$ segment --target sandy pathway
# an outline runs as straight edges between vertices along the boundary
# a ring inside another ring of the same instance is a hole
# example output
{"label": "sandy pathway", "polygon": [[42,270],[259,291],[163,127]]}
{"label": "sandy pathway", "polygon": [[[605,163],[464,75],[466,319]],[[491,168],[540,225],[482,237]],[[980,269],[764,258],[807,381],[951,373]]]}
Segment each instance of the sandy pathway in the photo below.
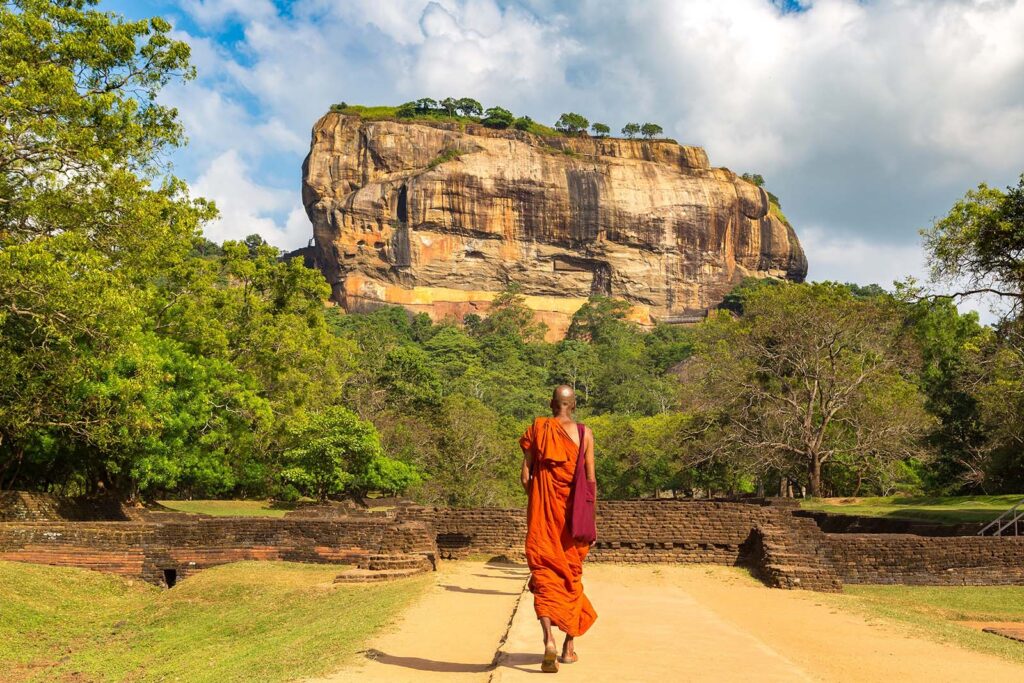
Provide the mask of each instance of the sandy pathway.
{"label": "sandy pathway", "polygon": [[456,682],[488,682],[495,653],[504,635],[528,573],[523,567],[477,562],[445,562],[434,576],[436,582],[402,617],[394,627],[379,635],[369,645],[371,657],[362,657],[352,665],[327,677],[311,680],[319,682],[401,683]]}
{"label": "sandy pathway", "polygon": [[[722,567],[666,565],[633,566],[596,564],[586,566],[585,585],[600,615],[595,625],[579,643],[580,663],[561,667],[558,680],[594,683],[694,681],[897,681],[929,683],[952,681],[1018,682],[1024,680],[1024,667],[982,654],[907,635],[902,627],[867,618],[839,607],[845,598],[805,592],[768,589],[740,571]],[[539,631],[528,593],[520,605],[492,681],[506,683],[528,679],[539,670]]]}

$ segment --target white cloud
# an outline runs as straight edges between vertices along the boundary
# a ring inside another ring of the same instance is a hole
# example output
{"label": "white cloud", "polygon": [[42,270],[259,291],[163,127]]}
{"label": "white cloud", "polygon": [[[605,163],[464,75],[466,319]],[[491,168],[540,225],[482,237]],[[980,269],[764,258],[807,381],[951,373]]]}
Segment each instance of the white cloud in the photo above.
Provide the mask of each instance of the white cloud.
{"label": "white cloud", "polygon": [[182,0],[182,7],[195,21],[201,25],[209,27],[215,26],[230,18],[245,22],[258,19],[265,19],[276,15],[276,8],[271,0]]}
{"label": "white cloud", "polygon": [[801,242],[807,255],[809,264],[808,280],[831,280],[861,284],[878,284],[889,289],[895,281],[902,280],[909,276],[922,280],[927,277],[927,269],[922,252],[918,244],[894,245],[851,236],[833,235],[820,227],[808,227],[800,231]]}
{"label": "white cloud", "polygon": [[[311,233],[311,227],[297,198],[292,192],[263,186],[251,179],[249,168],[234,150],[229,150],[214,159],[192,185],[193,193],[214,200],[220,213],[219,218],[206,225],[204,231],[207,237],[216,242],[242,239],[251,234],[258,233],[271,244],[288,250],[305,246]],[[282,223],[277,216],[286,216]]]}

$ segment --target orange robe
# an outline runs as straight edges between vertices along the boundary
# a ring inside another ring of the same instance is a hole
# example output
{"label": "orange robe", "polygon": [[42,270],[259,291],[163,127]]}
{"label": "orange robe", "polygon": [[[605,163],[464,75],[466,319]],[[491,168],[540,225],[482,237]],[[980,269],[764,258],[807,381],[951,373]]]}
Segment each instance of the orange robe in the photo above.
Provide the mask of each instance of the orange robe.
{"label": "orange robe", "polygon": [[547,617],[562,631],[573,637],[585,634],[598,615],[583,591],[582,578],[583,562],[590,544],[576,541],[570,536],[566,521],[568,499],[580,450],[555,418],[539,417],[520,439],[521,448],[532,453],[532,477],[528,494],[526,556],[531,575],[529,587],[534,596],[535,611],[538,618]]}

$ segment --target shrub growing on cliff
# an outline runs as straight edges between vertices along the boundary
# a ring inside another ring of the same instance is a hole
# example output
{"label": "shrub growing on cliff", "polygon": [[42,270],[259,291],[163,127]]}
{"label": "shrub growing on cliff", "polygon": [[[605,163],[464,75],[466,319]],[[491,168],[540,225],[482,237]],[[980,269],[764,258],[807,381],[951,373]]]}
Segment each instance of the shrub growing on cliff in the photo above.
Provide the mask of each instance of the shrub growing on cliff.
{"label": "shrub growing on cliff", "polygon": [[621,132],[625,137],[630,139],[634,138],[641,132],[641,128],[640,124],[636,123],[627,123],[621,130]]}
{"label": "shrub growing on cliff", "polygon": [[607,137],[610,133],[610,128],[607,124],[601,123],[596,123],[592,124],[591,129],[596,137]]}
{"label": "shrub growing on cliff", "polygon": [[579,135],[585,132],[589,125],[589,121],[581,115],[573,112],[568,112],[561,115],[555,125],[556,130],[569,135]]}
{"label": "shrub growing on cliff", "polygon": [[502,129],[507,128],[512,125],[515,119],[514,115],[508,110],[501,107],[490,107],[484,113],[483,124],[488,127]]}
{"label": "shrub growing on cliff", "polygon": [[522,116],[515,119],[514,123],[514,127],[518,130],[525,131],[529,131],[534,124],[534,121],[528,116]]}

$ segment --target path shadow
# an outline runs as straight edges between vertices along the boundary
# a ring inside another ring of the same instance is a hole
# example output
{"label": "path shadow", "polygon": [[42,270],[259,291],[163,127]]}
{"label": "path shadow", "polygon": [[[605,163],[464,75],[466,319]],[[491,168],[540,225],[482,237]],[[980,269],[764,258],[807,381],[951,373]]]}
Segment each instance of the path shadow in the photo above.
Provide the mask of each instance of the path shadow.
{"label": "path shadow", "polygon": [[516,596],[520,594],[520,591],[512,592],[500,591],[492,589],[467,588],[448,584],[438,584],[443,588],[449,591],[485,595],[495,595]]}
{"label": "path shadow", "polygon": [[485,565],[490,568],[500,568],[505,570],[520,569],[528,569],[527,564],[510,560],[505,555],[500,555],[491,558],[485,562]]}
{"label": "path shadow", "polygon": [[472,575],[474,576],[483,578],[506,579],[504,580],[524,581],[528,578],[528,574],[522,573],[518,575],[510,575],[506,576],[502,575],[486,574],[477,573]]}
{"label": "path shadow", "polygon": [[481,664],[437,661],[418,657],[406,657],[391,655],[378,650],[371,649],[363,652],[364,656],[377,662],[388,665],[422,671],[450,673],[484,673],[493,669],[492,662]]}
{"label": "path shadow", "polygon": [[507,668],[514,669],[528,673],[532,673],[543,674],[540,667],[543,659],[543,655],[536,653],[503,653],[501,658],[496,668]]}

